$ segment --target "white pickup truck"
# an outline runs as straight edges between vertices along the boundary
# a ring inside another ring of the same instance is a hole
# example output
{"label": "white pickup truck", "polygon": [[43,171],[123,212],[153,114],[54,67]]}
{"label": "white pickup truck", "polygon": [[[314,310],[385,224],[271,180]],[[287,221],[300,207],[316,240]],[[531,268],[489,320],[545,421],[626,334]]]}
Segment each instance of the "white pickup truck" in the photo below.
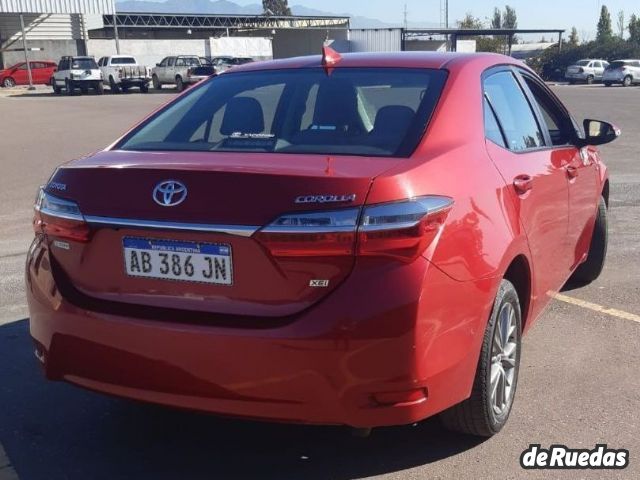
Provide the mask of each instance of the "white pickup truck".
{"label": "white pickup truck", "polygon": [[145,66],[139,65],[135,57],[128,55],[115,55],[100,58],[98,65],[102,73],[104,84],[110,87],[112,93],[126,92],[132,87],[138,87],[142,93],[147,93],[149,89],[148,85],[151,80],[151,70]]}

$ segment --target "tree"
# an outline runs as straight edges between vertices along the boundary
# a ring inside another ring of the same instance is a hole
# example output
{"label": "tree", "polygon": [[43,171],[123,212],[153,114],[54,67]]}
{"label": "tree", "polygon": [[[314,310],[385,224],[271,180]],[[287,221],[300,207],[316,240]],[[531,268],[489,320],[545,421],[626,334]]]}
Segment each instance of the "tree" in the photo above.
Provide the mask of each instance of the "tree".
{"label": "tree", "polygon": [[467,12],[462,20],[457,22],[459,29],[481,29],[485,28],[483,22],[478,18],[473,16],[472,12]]}
{"label": "tree", "polygon": [[517,17],[515,9],[506,4],[505,9],[503,15],[502,24],[502,28],[509,29],[517,29]]}
{"label": "tree", "polygon": [[624,38],[624,33],[626,28],[625,23],[625,14],[623,10],[619,10],[617,17],[617,22],[618,34],[620,38]]}
{"label": "tree", "polygon": [[640,46],[640,18],[633,14],[632,14],[628,25],[629,37],[629,42],[636,45]]}
{"label": "tree", "polygon": [[502,28],[502,16],[500,10],[496,7],[495,6],[493,16],[491,20],[491,28],[494,29],[498,29]]}
{"label": "tree", "polygon": [[575,26],[571,28],[571,32],[569,36],[568,43],[571,46],[577,46],[579,42],[579,39],[577,30]]}
{"label": "tree", "polygon": [[288,16],[292,15],[291,11],[288,5],[288,0],[263,0],[262,2],[264,14],[267,15],[284,16]]}
{"label": "tree", "polygon": [[606,5],[602,5],[601,10],[600,17],[597,26],[596,42],[603,43],[608,41],[612,39],[613,35],[612,27],[611,16]]}

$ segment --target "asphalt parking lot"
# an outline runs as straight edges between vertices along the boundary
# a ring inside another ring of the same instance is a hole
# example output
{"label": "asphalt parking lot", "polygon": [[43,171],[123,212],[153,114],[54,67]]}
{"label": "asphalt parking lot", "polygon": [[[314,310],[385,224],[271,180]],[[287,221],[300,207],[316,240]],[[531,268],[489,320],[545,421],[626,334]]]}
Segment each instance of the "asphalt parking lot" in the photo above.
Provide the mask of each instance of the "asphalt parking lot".
{"label": "asphalt parking lot", "polygon": [[[172,93],[61,97],[39,92],[15,95],[6,91],[0,93],[0,160],[2,168],[0,195],[0,365],[0,479],[203,479],[207,478],[346,479],[368,477],[401,479],[472,478],[480,479],[575,478],[640,478],[640,286],[640,121],[640,89],[593,86],[555,86],[554,90],[580,120],[586,117],[612,121],[622,128],[623,137],[602,149],[611,172],[610,229],[608,262],[601,279],[586,288],[563,291],[525,339],[517,398],[507,428],[487,441],[447,433],[433,419],[414,426],[378,429],[367,439],[354,438],[341,428],[268,424],[227,419],[129,402],[92,393],[64,384],[45,382],[32,352],[23,289],[23,263],[32,235],[31,225],[32,203],[38,186],[44,182],[57,164],[106,146],[130,125],[172,97]],[[630,467],[619,471],[523,471],[519,464],[520,454],[531,444],[563,444],[573,448],[592,448],[599,443],[630,451]]]}

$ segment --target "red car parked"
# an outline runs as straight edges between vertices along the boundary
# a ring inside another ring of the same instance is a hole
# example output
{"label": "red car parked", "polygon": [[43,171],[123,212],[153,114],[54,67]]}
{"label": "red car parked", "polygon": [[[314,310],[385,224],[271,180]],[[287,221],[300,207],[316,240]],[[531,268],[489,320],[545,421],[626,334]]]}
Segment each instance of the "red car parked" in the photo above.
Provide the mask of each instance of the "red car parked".
{"label": "red car parked", "polygon": [[27,256],[26,278],[35,352],[49,378],[124,397],[197,410],[269,420],[369,427],[412,423],[440,412],[449,428],[487,437],[500,430],[509,416],[518,378],[521,337],[568,278],[585,283],[597,278],[603,266],[607,242],[606,215],[609,190],[607,171],[594,145],[613,141],[620,132],[610,124],[586,119],[584,134],[558,99],[530,69],[512,58],[491,54],[400,53],[343,55],[327,50],[324,56],[246,64],[202,83],[159,110],[105,150],[61,166],[39,193],[34,224],[36,236]]}
{"label": "red car parked", "polygon": [[[0,71],[0,85],[9,88],[19,85],[28,85],[29,82],[27,66],[26,62],[21,62],[11,67]],[[32,75],[33,84],[49,84],[54,72],[57,70],[57,64],[49,61],[31,61],[30,64]]]}

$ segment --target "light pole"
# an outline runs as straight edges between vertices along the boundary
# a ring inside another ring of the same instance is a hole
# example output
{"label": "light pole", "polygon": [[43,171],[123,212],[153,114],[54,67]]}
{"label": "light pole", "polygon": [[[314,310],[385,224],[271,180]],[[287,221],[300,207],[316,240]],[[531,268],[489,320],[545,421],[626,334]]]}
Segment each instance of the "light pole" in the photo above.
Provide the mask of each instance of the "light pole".
{"label": "light pole", "polygon": [[20,18],[21,30],[22,41],[25,60],[27,70],[28,74],[29,85],[28,90],[36,90],[33,84],[33,80],[31,68],[28,56],[28,51],[26,43],[25,28],[23,15],[24,14],[20,13],[19,18]]}

